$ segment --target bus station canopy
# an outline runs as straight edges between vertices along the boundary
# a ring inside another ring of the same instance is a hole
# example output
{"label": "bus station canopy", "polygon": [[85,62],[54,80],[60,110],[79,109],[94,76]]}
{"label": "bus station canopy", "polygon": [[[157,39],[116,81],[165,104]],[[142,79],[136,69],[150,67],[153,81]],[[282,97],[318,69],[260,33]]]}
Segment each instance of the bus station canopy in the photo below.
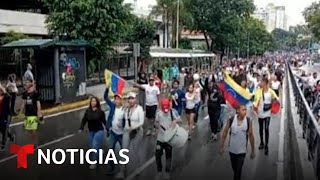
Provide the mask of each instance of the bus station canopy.
{"label": "bus station canopy", "polygon": [[204,51],[196,50],[175,49],[161,48],[151,48],[150,53],[151,57],[156,58],[192,58],[211,57],[215,57],[215,54],[213,53],[208,52]]}

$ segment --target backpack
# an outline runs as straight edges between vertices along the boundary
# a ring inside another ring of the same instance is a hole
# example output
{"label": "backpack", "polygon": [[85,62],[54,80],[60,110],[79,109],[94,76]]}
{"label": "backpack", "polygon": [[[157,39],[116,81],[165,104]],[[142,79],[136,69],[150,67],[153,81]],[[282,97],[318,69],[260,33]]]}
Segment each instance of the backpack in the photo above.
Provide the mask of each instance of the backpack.
{"label": "backpack", "polygon": [[[250,118],[246,117],[247,119],[247,136],[246,140],[247,138],[247,142],[248,144],[249,130],[250,122],[251,122]],[[230,125],[229,126],[230,130],[229,134],[231,135],[231,129],[234,119],[236,115],[235,115],[229,119]],[[231,139],[231,136],[230,137]]]}

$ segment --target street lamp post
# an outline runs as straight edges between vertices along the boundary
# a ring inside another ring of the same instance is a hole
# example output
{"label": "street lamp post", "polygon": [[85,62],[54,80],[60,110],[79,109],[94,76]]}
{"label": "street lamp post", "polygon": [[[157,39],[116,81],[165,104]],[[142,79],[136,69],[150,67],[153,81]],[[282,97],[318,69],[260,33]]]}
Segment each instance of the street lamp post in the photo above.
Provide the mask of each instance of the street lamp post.
{"label": "street lamp post", "polygon": [[176,30],[176,49],[180,48],[179,47],[179,18],[180,12],[179,14],[180,8],[180,0],[177,0],[177,15]]}

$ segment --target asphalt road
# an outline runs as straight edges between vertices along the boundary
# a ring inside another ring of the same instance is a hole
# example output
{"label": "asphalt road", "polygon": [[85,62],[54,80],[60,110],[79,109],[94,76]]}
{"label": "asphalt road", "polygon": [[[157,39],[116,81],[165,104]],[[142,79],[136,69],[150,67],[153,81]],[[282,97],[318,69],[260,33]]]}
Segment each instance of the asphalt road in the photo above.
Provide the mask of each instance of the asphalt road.
{"label": "asphalt road", "polygon": [[[207,178],[232,179],[233,175],[228,153],[226,152],[222,157],[219,153],[219,142],[213,142],[210,138],[208,119],[204,118],[207,112],[203,111],[193,138],[191,142],[188,142],[182,149],[174,149],[172,171],[172,175],[171,179],[202,179]],[[7,152],[0,152],[0,175],[1,179],[9,179],[13,180],[18,179],[42,180],[43,179],[73,179],[77,180],[96,179],[115,179],[107,174],[107,166],[100,166],[95,170],[89,170],[88,165],[73,165],[69,164],[57,165],[38,165],[36,161],[36,155],[32,155],[28,157],[28,169],[16,169],[16,158]],[[78,134],[76,133],[80,123],[84,110],[81,110],[47,118],[45,124],[40,127],[40,148],[44,150],[48,149],[52,150],[57,149],[81,148],[88,149],[88,138],[86,133]],[[273,180],[277,178],[277,167],[280,124],[280,114],[271,119],[270,130],[269,156],[264,155],[264,151],[256,150],[256,158],[251,160],[248,153],[244,164],[242,180],[253,180],[257,179],[264,180]],[[129,153],[130,157],[127,174],[129,177],[138,170],[142,170],[139,176],[134,176],[134,180],[154,179],[157,171],[154,159],[155,141],[155,137],[145,137],[139,143],[140,151]],[[28,142],[20,124],[11,128],[17,136],[17,144],[23,145]],[[258,123],[256,118],[253,118],[254,122],[255,142],[257,148],[260,142],[258,130]],[[141,158],[141,164],[136,164],[137,153]],[[107,149],[107,139],[104,148]],[[232,115],[231,110],[227,114]],[[65,162],[69,162],[69,156]],[[76,157],[76,163],[79,157]]]}

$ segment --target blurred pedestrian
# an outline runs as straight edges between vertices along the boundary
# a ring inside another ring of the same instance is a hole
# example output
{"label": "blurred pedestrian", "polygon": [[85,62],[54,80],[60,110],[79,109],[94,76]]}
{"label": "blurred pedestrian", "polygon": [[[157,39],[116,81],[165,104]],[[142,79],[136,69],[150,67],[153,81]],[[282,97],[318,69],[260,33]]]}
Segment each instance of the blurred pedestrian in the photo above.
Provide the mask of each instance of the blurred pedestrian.
{"label": "blurred pedestrian", "polygon": [[8,136],[12,142],[14,142],[14,136],[9,132],[10,116],[10,96],[6,91],[4,87],[0,84],[0,132],[2,135],[2,139],[0,147],[0,151],[6,150],[5,149]]}
{"label": "blurred pedestrian", "polygon": [[16,110],[15,112],[15,107],[16,97],[18,93],[18,89],[16,83],[16,75],[14,74],[10,74],[8,77],[8,81],[6,87],[11,97],[10,107],[11,115],[13,116],[17,115]]}

